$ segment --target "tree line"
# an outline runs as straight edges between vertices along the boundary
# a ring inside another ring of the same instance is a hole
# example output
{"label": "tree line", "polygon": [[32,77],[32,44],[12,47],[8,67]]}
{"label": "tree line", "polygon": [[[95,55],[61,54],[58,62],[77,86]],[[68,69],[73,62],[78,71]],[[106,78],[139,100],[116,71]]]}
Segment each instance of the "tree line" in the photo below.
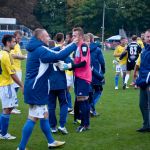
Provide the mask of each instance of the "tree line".
{"label": "tree line", "polygon": [[[104,4],[104,0],[37,0],[37,3],[34,12],[38,20],[42,25],[45,28],[53,35],[58,32],[63,32],[65,33],[69,31],[75,26],[79,26],[83,27],[86,32],[91,32],[97,35],[101,35],[102,19]],[[106,37],[110,35],[118,34],[119,29],[121,28],[125,29],[126,32],[127,30],[128,35],[134,34],[138,34],[144,31],[149,28],[150,28],[150,1],[148,0],[105,0],[106,7],[105,8],[105,33]]]}

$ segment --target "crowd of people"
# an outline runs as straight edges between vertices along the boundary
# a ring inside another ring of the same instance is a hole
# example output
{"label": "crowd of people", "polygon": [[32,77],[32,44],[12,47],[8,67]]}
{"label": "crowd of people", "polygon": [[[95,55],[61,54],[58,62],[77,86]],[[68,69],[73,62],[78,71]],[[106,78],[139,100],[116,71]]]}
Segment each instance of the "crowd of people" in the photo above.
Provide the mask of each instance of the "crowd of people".
{"label": "crowd of people", "polygon": [[[2,104],[2,112],[0,115],[0,139],[7,140],[13,140],[17,138],[8,133],[9,122],[11,113],[20,114],[21,110],[17,110],[18,102],[17,94],[19,87],[24,95],[24,102],[29,105],[28,117],[22,129],[22,137],[17,149],[18,150],[25,150],[27,144],[35,125],[38,120],[40,121],[40,127],[46,138],[49,148],[53,148],[61,146],[65,144],[65,141],[58,141],[53,138],[52,133],[60,132],[63,134],[68,134],[69,132],[66,127],[68,113],[73,114],[74,116],[74,123],[80,123],[75,132],[84,132],[90,129],[90,116],[98,116],[99,114],[96,110],[97,103],[100,99],[105,81],[104,75],[105,73],[105,61],[101,50],[98,45],[94,42],[94,37],[92,33],[84,34],[82,27],[73,28],[72,33],[67,33],[65,38],[64,33],[57,33],[54,40],[51,39],[47,31],[44,29],[37,28],[33,33],[33,35],[26,48],[27,52],[27,56],[22,54],[19,44],[23,35],[20,31],[16,31],[13,35],[4,35],[2,42],[4,47],[0,52],[0,97]],[[150,66],[149,68],[150,60],[150,30],[146,30],[144,37],[141,41],[137,36],[133,35],[130,42],[127,45],[127,41],[125,38],[121,38],[119,47],[118,45],[114,52],[114,57],[116,58],[113,62],[116,66],[115,85],[115,89],[118,90],[119,75],[121,74],[123,81],[122,87],[124,89],[128,88],[127,84],[132,70],[134,70],[132,86],[133,85],[140,88],[140,108],[143,118],[143,126],[136,131],[141,132],[150,132]],[[21,60],[26,60],[26,71],[24,84],[22,80]],[[56,102],[58,98],[60,108],[59,121],[59,126],[57,123],[57,118],[55,113],[56,109]],[[71,89],[73,89],[76,100],[72,100]]]}
{"label": "crowd of people", "polygon": [[[17,139],[15,137],[8,133],[9,120],[11,113],[16,113],[20,115],[21,111],[17,109],[18,103],[17,93],[19,86],[24,96],[25,103],[29,105],[29,111],[27,120],[24,125],[22,131],[22,137],[17,149],[18,150],[25,150],[28,141],[32,133],[34,127],[37,121],[40,120],[40,127],[47,140],[49,148],[54,148],[65,144],[65,141],[55,141],[51,133],[61,132],[63,134],[68,134],[68,129],[67,131],[66,126],[68,112],[74,115],[74,123],[79,122],[79,126],[76,130],[78,133],[86,131],[90,128],[90,113],[93,117],[98,115],[95,107],[103,91],[105,68],[105,63],[103,55],[98,45],[94,41],[94,35],[91,33],[84,34],[82,27],[73,28],[72,33],[67,33],[65,39],[63,33],[57,33],[54,40],[50,39],[49,35],[45,29],[35,29],[33,36],[30,40],[26,48],[27,52],[27,55],[23,55],[19,45],[22,35],[21,31],[16,31],[14,35],[4,35],[2,42],[4,46],[3,50],[0,51],[0,98],[2,102],[2,112],[0,115],[0,139],[9,140]],[[24,85],[22,81],[21,59],[23,60],[26,59],[26,71]],[[59,122],[59,128],[57,125],[57,120],[55,112],[57,99],[58,97],[60,109]],[[72,86],[74,91],[75,97],[75,101],[71,100],[70,90]]]}

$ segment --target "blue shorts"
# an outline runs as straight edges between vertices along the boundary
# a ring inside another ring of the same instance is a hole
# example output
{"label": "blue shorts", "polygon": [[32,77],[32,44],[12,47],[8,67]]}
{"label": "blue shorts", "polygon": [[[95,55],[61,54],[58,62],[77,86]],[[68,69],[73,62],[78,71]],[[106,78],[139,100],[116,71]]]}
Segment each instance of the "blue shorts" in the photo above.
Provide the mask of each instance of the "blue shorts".
{"label": "blue shorts", "polygon": [[75,88],[75,92],[76,96],[89,96],[90,88],[90,84],[86,81],[82,79],[75,77],[75,81],[74,84]]}

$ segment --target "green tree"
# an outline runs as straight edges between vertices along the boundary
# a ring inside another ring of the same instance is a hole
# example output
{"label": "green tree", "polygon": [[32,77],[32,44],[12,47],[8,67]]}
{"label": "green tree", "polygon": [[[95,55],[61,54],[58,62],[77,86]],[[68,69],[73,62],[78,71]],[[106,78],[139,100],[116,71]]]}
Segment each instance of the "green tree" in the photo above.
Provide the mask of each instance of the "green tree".
{"label": "green tree", "polygon": [[38,20],[40,21],[44,28],[46,28],[50,34],[54,35],[55,34],[58,32],[65,32],[66,30],[65,26],[66,22],[66,0],[38,0],[35,10],[35,15],[36,15]]}

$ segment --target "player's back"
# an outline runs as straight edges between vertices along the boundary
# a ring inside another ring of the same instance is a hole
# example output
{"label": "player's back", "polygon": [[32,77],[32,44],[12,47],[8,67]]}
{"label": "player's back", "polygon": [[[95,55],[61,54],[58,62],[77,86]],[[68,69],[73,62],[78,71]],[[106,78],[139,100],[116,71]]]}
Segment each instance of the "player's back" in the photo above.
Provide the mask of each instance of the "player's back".
{"label": "player's back", "polygon": [[129,43],[127,47],[128,55],[128,61],[129,61],[132,62],[130,61],[135,62],[136,61],[138,57],[141,52],[142,48],[140,46],[137,42],[133,41],[134,42]]}

